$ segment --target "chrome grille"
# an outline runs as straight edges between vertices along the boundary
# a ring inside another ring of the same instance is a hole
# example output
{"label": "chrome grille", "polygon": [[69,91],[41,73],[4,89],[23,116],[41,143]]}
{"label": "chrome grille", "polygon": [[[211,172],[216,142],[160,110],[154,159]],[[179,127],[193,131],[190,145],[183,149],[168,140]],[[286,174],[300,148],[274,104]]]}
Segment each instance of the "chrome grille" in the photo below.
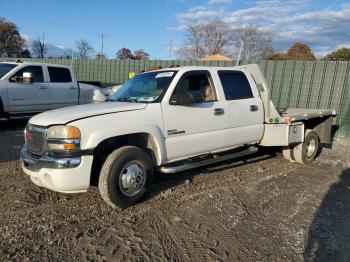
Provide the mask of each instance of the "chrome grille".
{"label": "chrome grille", "polygon": [[25,139],[28,152],[29,152],[36,155],[43,155],[46,151],[46,129],[44,128],[39,127],[30,125],[27,125],[26,130]]}

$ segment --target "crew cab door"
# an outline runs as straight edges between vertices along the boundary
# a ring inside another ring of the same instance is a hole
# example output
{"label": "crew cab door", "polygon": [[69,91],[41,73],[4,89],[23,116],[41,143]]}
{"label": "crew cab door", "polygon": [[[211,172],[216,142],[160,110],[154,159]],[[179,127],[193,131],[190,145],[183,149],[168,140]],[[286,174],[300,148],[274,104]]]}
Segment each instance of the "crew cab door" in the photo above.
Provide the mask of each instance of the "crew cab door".
{"label": "crew cab door", "polygon": [[49,96],[49,100],[51,105],[51,109],[64,107],[68,106],[77,105],[78,101],[79,92],[77,83],[72,75],[71,70],[65,67],[47,66],[47,68],[50,80],[49,86],[50,88]]}
{"label": "crew cab door", "polygon": [[[49,107],[49,95],[48,84],[45,80],[45,76],[44,74],[43,67],[39,65],[32,65],[28,66],[21,67],[15,74],[11,76],[9,80],[8,87],[9,109],[10,113],[24,113],[39,112],[47,110]],[[23,73],[31,73],[33,81],[32,83],[23,83]]]}
{"label": "crew cab door", "polygon": [[264,129],[264,112],[263,105],[254,81],[250,75],[241,71],[227,70],[219,70],[218,74],[224,93],[226,101],[227,114],[225,115],[225,119],[227,134],[227,145],[231,147],[254,143],[260,141],[263,135]]}
{"label": "crew cab door", "polygon": [[[209,71],[191,71],[183,74],[177,83],[175,88],[169,100],[164,99],[162,106],[165,138],[167,157],[168,161],[171,161],[209,152],[222,148],[225,143],[224,129],[225,125],[224,111],[223,104],[217,100],[217,94]],[[180,104],[176,101],[181,101],[182,97],[189,94],[202,95],[202,102],[187,104]]]}

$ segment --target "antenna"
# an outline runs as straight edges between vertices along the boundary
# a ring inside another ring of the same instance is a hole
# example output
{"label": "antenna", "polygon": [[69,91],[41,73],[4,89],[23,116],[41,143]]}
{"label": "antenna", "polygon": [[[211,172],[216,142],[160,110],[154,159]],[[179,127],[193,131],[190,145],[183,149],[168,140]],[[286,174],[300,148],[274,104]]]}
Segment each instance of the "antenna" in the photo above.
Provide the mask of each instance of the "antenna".
{"label": "antenna", "polygon": [[238,57],[236,66],[239,66],[239,62],[240,62],[241,55],[244,45],[244,40],[243,42],[242,40],[241,45],[239,53],[239,56]]}

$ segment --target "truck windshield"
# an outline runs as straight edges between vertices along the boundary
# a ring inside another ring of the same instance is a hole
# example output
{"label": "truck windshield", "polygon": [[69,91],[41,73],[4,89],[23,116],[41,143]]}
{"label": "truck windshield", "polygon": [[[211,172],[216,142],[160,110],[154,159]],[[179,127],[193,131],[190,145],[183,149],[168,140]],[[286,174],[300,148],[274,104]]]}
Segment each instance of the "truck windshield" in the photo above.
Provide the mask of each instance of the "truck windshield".
{"label": "truck windshield", "polygon": [[111,101],[134,102],[139,102],[154,103],[159,101],[165,93],[176,73],[176,71],[160,71],[156,72],[151,72],[139,74],[134,77],[125,83],[116,93],[112,95],[110,99]]}
{"label": "truck windshield", "polygon": [[15,64],[10,64],[4,63],[0,63],[0,79],[14,68],[18,65]]}

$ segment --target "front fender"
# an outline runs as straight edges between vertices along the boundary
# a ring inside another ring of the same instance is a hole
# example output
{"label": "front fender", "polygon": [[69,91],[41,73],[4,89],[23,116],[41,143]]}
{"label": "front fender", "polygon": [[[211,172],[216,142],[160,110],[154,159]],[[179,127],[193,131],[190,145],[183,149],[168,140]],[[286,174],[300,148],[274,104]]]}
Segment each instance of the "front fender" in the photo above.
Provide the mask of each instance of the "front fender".
{"label": "front fender", "polygon": [[140,133],[145,133],[150,135],[153,143],[154,143],[156,148],[155,152],[157,160],[157,164],[159,165],[165,161],[166,152],[165,151],[165,140],[162,131],[158,127],[154,126],[134,126],[130,128],[126,127],[116,130],[102,130],[98,132],[92,134],[87,138],[81,139],[84,140],[82,145],[82,149],[91,149],[95,148],[103,141],[110,138],[126,135],[130,135]]}
{"label": "front fender", "polygon": [[101,142],[107,139],[120,136],[132,134],[143,133],[149,134],[156,148],[157,164],[165,163],[166,157],[165,138],[162,129],[163,128],[162,113],[159,105],[147,106],[147,109],[116,113],[114,114],[108,114],[75,121],[69,124],[76,126],[80,129],[82,135],[81,140],[81,148],[87,150],[96,148]]}

